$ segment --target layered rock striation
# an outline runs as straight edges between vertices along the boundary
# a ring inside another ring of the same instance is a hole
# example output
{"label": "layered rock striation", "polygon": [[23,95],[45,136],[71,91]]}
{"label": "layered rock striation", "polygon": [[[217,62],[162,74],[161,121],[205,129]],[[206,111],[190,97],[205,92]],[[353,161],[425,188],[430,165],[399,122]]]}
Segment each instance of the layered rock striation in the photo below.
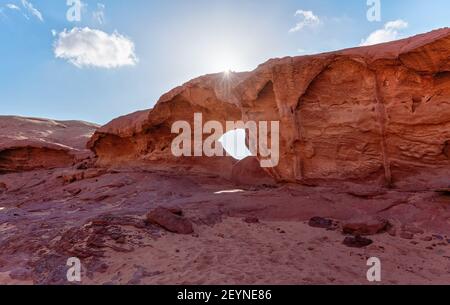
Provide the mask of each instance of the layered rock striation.
{"label": "layered rock striation", "polygon": [[446,28],[402,40],[373,46],[356,48],[322,54],[269,60],[251,72],[215,74],[197,78],[163,95],[154,108],[115,120],[97,131],[88,144],[103,165],[136,162],[164,163],[210,164],[212,170],[231,171],[234,163],[223,158],[175,158],[170,151],[171,143],[176,135],[171,133],[171,124],[180,120],[193,123],[194,113],[201,112],[205,120],[228,121],[280,121],[280,161],[277,167],[265,170],[278,181],[301,182],[319,180],[353,180],[376,181],[388,185],[417,184],[444,185],[449,183],[450,165],[450,29]]}
{"label": "layered rock striation", "polygon": [[0,127],[1,131],[0,142],[0,173],[4,173],[26,171],[44,168],[54,168],[71,166],[76,161],[87,157],[91,155],[90,151],[86,149],[86,142],[92,136],[94,132],[99,126],[85,122],[75,121],[58,121],[42,119],[11,116],[0,116]]}

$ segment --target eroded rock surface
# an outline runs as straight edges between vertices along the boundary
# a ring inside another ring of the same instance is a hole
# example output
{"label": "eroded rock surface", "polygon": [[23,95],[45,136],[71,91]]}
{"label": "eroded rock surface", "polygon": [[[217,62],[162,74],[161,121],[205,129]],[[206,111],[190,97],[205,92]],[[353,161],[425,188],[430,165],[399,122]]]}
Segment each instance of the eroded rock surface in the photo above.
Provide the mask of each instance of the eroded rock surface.
{"label": "eroded rock surface", "polygon": [[[443,186],[447,187],[450,170],[449,144],[450,138],[450,63],[450,29],[446,28],[399,41],[374,46],[357,48],[311,56],[291,57],[270,60],[252,72],[208,75],[194,80],[165,94],[151,111],[143,112],[114,121],[97,132],[90,142],[90,147],[98,156],[101,163],[114,163],[139,160],[165,162],[185,162],[192,165],[203,162],[205,158],[189,159],[174,159],[170,151],[170,144],[175,135],[171,134],[171,125],[174,121],[183,120],[192,123],[194,112],[202,112],[206,120],[216,120],[222,122],[228,120],[281,121],[281,148],[279,165],[268,172],[276,179],[282,181],[299,182],[311,180],[341,180],[362,179],[392,186],[406,187],[413,184]],[[219,169],[232,170],[225,165],[221,164]],[[216,164],[220,160],[210,159],[210,163]]]}
{"label": "eroded rock surface", "polygon": [[91,154],[86,148],[86,142],[92,136],[94,132],[99,126],[81,121],[58,121],[42,119],[7,116],[0,116],[0,173],[23,171],[63,167],[69,166],[76,161],[89,157]]}

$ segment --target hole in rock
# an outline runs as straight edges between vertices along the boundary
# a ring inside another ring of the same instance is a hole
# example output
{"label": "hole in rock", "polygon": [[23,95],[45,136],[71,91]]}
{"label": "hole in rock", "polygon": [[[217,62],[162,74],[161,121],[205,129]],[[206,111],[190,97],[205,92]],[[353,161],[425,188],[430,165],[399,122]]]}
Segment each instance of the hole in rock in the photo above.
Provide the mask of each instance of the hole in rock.
{"label": "hole in rock", "polygon": [[252,155],[249,149],[246,144],[246,133],[245,129],[237,129],[228,132],[223,135],[219,141],[227,153],[235,159],[242,160]]}

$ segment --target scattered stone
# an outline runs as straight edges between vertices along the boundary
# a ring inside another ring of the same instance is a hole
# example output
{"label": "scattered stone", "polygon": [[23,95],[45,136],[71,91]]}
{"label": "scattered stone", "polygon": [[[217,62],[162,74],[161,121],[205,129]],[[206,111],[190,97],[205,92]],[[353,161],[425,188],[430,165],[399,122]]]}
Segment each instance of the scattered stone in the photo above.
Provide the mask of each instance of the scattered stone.
{"label": "scattered stone", "polygon": [[95,270],[95,272],[102,273],[102,274],[107,272],[109,268],[108,264],[104,263],[101,263]]}
{"label": "scattered stone", "polygon": [[433,240],[434,239],[430,236],[425,236],[427,237],[422,238],[422,241],[429,242]]}
{"label": "scattered stone", "polygon": [[405,239],[410,240],[414,239],[414,234],[410,232],[404,231],[402,231],[400,235],[401,238]]}
{"label": "scattered stone", "polygon": [[384,219],[373,218],[369,218],[360,218],[349,221],[343,224],[343,233],[352,235],[357,236],[367,236],[374,235],[386,232],[391,226],[388,221]]}
{"label": "scattered stone", "polygon": [[373,188],[366,186],[362,186],[358,187],[354,186],[353,185],[352,190],[347,191],[347,195],[348,194],[352,196],[360,198],[369,199],[386,194],[386,190],[376,187],[378,188]]}
{"label": "scattered stone", "polygon": [[332,220],[320,217],[312,217],[309,222],[309,226],[316,228],[329,229],[331,229],[333,226],[333,222]]}
{"label": "scattered stone", "polygon": [[70,184],[79,181],[87,179],[91,179],[96,178],[103,175],[107,172],[105,169],[101,169],[93,168],[92,169],[67,171],[68,172],[63,173],[62,177],[65,184]]}
{"label": "scattered stone", "polygon": [[170,232],[180,234],[191,234],[194,232],[192,223],[187,219],[181,216],[174,214],[170,210],[165,208],[159,207],[147,214],[147,220],[149,223],[158,225]]}
{"label": "scattered stone", "polygon": [[403,231],[411,233],[415,235],[418,234],[420,235],[425,233],[425,231],[421,229],[414,226],[403,225],[402,228]]}
{"label": "scattered stone", "polygon": [[397,235],[397,228],[391,225],[387,230],[388,234],[393,237],[396,237]]}
{"label": "scattered stone", "polygon": [[440,235],[435,234],[434,236],[433,234],[433,238],[439,240],[444,240],[444,237]]}
{"label": "scattered stone", "polygon": [[177,207],[172,207],[167,209],[169,210],[169,211],[174,214],[180,216],[184,216],[184,214],[181,208]]}
{"label": "scattered stone", "polygon": [[367,238],[365,238],[360,236],[357,236],[353,237],[346,237],[343,243],[345,245],[348,247],[355,248],[363,248],[371,245],[372,243],[373,245],[373,241]]}
{"label": "scattered stone", "polygon": [[255,217],[249,216],[251,217],[246,217],[244,220],[244,222],[250,224],[254,224],[259,223],[259,219],[256,217]]}
{"label": "scattered stone", "polygon": [[13,270],[12,270],[9,275],[11,279],[15,280],[24,281],[28,280],[30,279],[32,274],[31,270],[23,268],[18,268]]}
{"label": "scattered stone", "polygon": [[78,189],[72,189],[66,191],[72,196],[76,196],[79,195],[82,191],[81,189],[77,188]]}
{"label": "scattered stone", "polygon": [[119,236],[116,240],[115,238],[116,243],[121,244],[125,244],[126,242],[126,237],[122,235],[123,236]]}
{"label": "scattered stone", "polygon": [[73,183],[77,181],[83,180],[83,175],[84,171],[80,170],[75,170],[77,171],[70,171],[63,173],[62,178],[64,182],[64,184],[69,184]]}
{"label": "scattered stone", "polygon": [[6,191],[7,191],[7,187],[5,183],[0,183],[0,193],[2,193]]}

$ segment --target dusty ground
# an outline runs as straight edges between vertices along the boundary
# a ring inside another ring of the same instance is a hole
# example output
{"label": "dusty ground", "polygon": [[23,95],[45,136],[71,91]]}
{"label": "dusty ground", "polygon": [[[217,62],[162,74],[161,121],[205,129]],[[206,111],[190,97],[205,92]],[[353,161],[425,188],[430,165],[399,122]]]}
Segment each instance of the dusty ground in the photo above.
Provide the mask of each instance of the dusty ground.
{"label": "dusty ground", "polygon": [[[366,284],[367,258],[376,256],[382,260],[382,284],[450,284],[450,199],[447,195],[431,191],[403,192],[375,187],[369,188],[351,184],[322,187],[291,185],[243,189],[217,177],[136,169],[104,170],[90,169],[84,178],[72,179],[73,170],[48,170],[0,176],[0,185],[4,185],[0,198],[0,284],[66,284],[67,261],[68,257],[79,257],[83,263],[82,284]],[[327,217],[341,222],[359,215],[377,215],[387,219],[395,226],[391,232],[368,237],[375,242],[366,248],[356,249],[343,245],[344,236],[339,227],[332,230],[312,228],[307,223],[314,216]],[[146,213],[156,206],[172,207],[179,206],[194,224],[195,233],[191,235],[177,235],[144,222]],[[242,220],[249,216],[259,217],[259,223],[249,224]]]}

